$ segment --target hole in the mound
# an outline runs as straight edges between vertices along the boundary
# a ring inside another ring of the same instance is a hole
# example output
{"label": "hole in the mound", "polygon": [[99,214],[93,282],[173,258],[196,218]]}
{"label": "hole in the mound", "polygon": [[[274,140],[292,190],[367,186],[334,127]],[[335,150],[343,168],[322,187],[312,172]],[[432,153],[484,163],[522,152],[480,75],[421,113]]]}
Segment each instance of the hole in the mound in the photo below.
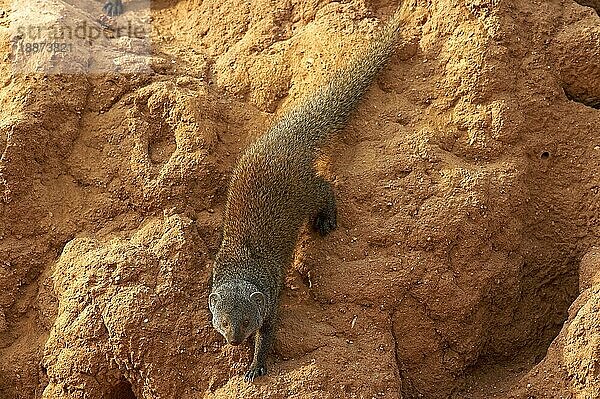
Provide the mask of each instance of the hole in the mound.
{"label": "hole in the mound", "polygon": [[575,0],[575,2],[583,6],[586,6],[591,8],[595,10],[598,15],[600,15],[600,1],[598,0]]}
{"label": "hole in the mound", "polygon": [[600,109],[600,99],[590,95],[586,95],[585,93],[576,93],[571,90],[567,87],[563,87],[563,90],[567,98],[571,101],[577,102],[586,106],[596,109]]}
{"label": "hole in the mound", "polygon": [[110,392],[106,397],[106,399],[137,399],[132,389],[131,385],[127,380],[123,380],[113,388]]}
{"label": "hole in the mound", "polygon": [[154,164],[162,164],[167,162],[177,147],[175,137],[173,132],[165,126],[163,127],[155,134],[151,136],[148,145],[148,150],[150,161]]}
{"label": "hole in the mound", "polygon": [[150,159],[152,163],[164,163],[168,161],[171,156],[171,154],[175,151],[176,147],[174,140],[165,139],[160,141],[151,143],[149,147],[149,153]]}
{"label": "hole in the mound", "polygon": [[547,151],[545,151],[540,154],[540,158],[543,160],[547,160],[550,156],[550,153]]}

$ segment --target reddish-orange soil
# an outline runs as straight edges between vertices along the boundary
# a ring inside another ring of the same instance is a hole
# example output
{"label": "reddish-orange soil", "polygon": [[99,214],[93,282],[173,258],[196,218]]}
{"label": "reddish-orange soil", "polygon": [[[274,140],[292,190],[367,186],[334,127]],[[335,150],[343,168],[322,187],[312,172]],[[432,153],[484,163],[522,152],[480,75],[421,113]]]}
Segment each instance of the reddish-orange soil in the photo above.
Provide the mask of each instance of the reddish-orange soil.
{"label": "reddish-orange soil", "polygon": [[250,385],[242,380],[252,349],[228,347],[211,325],[207,305],[211,260],[217,248],[226,187],[232,166],[244,147],[263,132],[276,115],[310,93],[372,37],[397,6],[393,1],[158,0],[152,3],[153,45],[152,74],[26,75],[12,71],[8,27],[15,4],[0,2],[0,74],[0,398],[7,398],[455,398],[553,398],[598,399],[600,390],[600,19],[596,10],[568,0],[406,0],[413,14],[395,58],[371,87],[355,116],[328,153],[339,206],[339,229],[324,239],[305,233],[293,268],[289,272],[269,374]]}

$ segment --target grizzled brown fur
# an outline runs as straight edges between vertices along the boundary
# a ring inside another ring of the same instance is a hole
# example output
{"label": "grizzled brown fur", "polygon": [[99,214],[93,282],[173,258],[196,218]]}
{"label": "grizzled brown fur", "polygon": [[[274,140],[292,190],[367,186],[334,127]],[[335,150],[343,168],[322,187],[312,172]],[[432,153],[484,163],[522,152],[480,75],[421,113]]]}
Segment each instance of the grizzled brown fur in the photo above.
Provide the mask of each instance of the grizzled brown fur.
{"label": "grizzled brown fur", "polygon": [[407,12],[399,10],[372,43],[340,70],[335,73],[324,86],[282,115],[270,129],[245,151],[234,170],[229,188],[224,217],[223,239],[214,264],[212,292],[210,296],[210,308],[213,315],[213,326],[232,344],[236,345],[255,334],[255,351],[253,361],[246,375],[246,381],[266,373],[265,360],[272,343],[280,293],[284,284],[284,275],[292,260],[300,229],[310,219],[319,233],[325,235],[336,228],[336,207],[334,194],[330,183],[316,173],[315,164],[320,148],[334,133],[342,128],[375,77],[393,53]]}

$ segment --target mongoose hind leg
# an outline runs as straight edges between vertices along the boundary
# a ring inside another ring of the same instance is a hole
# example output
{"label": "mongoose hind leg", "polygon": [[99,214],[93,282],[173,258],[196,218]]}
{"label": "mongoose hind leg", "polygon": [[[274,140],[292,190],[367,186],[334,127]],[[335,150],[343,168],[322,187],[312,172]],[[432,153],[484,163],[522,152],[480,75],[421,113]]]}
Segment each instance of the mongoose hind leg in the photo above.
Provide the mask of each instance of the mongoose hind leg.
{"label": "mongoose hind leg", "polygon": [[331,183],[324,179],[319,177],[318,188],[318,196],[323,199],[323,205],[316,215],[314,222],[314,228],[321,236],[325,236],[337,227],[337,209],[335,195],[332,188]]}
{"label": "mongoose hind leg", "polygon": [[257,377],[265,375],[267,371],[266,364],[266,358],[271,348],[274,337],[274,329],[270,320],[265,320],[260,328],[255,335],[255,343],[253,360],[248,370],[245,375],[245,381],[252,382]]}

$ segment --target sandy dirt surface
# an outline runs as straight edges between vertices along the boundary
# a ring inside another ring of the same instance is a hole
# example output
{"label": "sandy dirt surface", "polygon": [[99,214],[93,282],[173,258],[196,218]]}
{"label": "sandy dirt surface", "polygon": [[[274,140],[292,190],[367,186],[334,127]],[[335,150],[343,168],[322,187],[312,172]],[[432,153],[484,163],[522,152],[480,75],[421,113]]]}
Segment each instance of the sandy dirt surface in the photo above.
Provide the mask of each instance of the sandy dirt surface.
{"label": "sandy dirt surface", "polygon": [[324,239],[305,233],[283,295],[281,320],[268,375],[249,385],[242,380],[252,348],[227,346],[211,326],[207,302],[211,261],[217,249],[227,182],[238,154],[281,112],[309,94],[372,37],[397,6],[393,1],[158,0],[152,3],[153,47],[151,73],[50,76],[14,74],[11,66],[9,24],[14,4],[0,0],[0,393],[0,398],[433,398],[599,398],[600,390],[600,18],[594,9],[569,0],[472,0],[406,1],[413,12],[397,54],[374,83],[350,123],[331,146],[328,159],[339,205],[339,229]]}

